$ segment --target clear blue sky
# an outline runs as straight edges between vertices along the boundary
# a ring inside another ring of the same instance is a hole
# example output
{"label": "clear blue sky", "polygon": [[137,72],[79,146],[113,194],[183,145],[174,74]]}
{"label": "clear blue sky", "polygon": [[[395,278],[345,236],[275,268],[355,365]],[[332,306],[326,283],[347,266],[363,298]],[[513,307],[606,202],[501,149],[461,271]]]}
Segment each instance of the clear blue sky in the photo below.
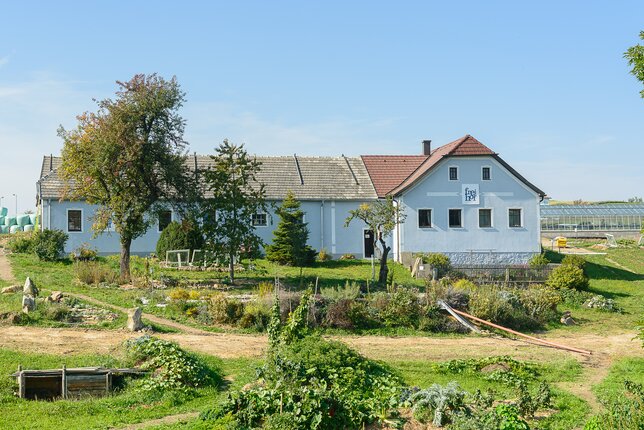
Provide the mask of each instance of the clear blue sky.
{"label": "clear blue sky", "polygon": [[188,120],[186,135],[193,151],[208,153],[225,138],[246,143],[248,150],[258,154],[318,154],[419,153],[421,139],[432,139],[436,146],[471,133],[555,199],[621,199],[644,194],[644,102],[639,95],[641,84],[630,75],[622,52],[639,41],[638,32],[644,29],[644,2],[543,1],[539,2],[407,2],[285,1],[167,2],[157,1],[63,2],[28,2],[2,1],[0,35],[0,194],[13,213],[12,193],[18,193],[20,210],[32,208],[42,154],[59,153],[62,143],[56,134],[57,126],[74,127],[76,114],[95,107],[91,99],[112,96],[116,80],[128,80],[133,74],[157,72],[166,77],[176,75],[188,98],[182,115]]}

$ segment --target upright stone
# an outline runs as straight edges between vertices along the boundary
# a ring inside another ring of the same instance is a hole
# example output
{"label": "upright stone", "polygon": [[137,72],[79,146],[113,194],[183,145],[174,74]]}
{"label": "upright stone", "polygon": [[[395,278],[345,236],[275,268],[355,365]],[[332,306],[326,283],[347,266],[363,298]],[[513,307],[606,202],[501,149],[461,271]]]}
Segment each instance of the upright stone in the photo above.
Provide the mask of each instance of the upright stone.
{"label": "upright stone", "polygon": [[38,294],[38,289],[30,278],[31,277],[27,277],[24,285],[23,292],[24,295],[29,295],[35,298]]}
{"label": "upright stone", "polygon": [[139,331],[143,329],[143,324],[141,320],[142,310],[138,307],[135,308],[128,311],[128,315],[127,328],[131,331]]}
{"label": "upright stone", "polygon": [[35,310],[35,302],[34,298],[30,295],[23,295],[22,304],[22,310],[24,313],[28,313]]}

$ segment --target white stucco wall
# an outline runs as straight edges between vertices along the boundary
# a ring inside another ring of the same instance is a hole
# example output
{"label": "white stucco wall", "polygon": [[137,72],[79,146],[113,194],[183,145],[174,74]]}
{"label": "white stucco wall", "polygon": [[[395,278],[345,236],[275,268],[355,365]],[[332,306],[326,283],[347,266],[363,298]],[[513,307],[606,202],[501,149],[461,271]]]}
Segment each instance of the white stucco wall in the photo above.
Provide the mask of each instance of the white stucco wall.
{"label": "white stucco wall", "polygon": [[[407,216],[405,223],[400,226],[400,252],[439,252],[447,254],[457,264],[523,263],[540,250],[539,196],[508,171],[492,157],[452,157],[441,161],[431,172],[397,198]],[[462,184],[479,184],[479,204],[471,205],[462,203]],[[448,223],[448,209],[462,209],[462,228],[449,228]],[[418,209],[432,209],[432,228],[420,228],[418,222]],[[508,208],[521,208],[523,221],[521,227],[509,227]],[[492,228],[479,228],[478,209],[492,209]],[[449,180],[449,169],[452,165],[458,167],[459,176],[457,181]],[[481,172],[483,166],[491,167],[491,181],[482,180]]]}

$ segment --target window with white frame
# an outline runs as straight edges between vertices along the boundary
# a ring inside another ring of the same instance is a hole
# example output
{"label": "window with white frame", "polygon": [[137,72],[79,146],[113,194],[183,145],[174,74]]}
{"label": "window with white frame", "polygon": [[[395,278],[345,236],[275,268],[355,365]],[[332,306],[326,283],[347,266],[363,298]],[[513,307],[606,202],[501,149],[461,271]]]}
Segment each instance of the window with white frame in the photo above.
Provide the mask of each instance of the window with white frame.
{"label": "window with white frame", "polygon": [[491,228],[492,226],[492,210],[490,209],[479,209],[479,227],[482,228]]}
{"label": "window with white frame", "polygon": [[267,226],[267,217],[266,213],[256,213],[251,216],[251,222],[252,226],[258,227],[263,226]]}
{"label": "window with white frame", "polygon": [[513,208],[508,210],[509,227],[513,228],[522,227],[522,210],[519,208]]}
{"label": "window with white frame", "polygon": [[419,209],[418,212],[418,227],[421,228],[431,228],[432,226],[432,210],[430,209]]}
{"label": "window with white frame", "polygon": [[462,210],[460,209],[449,209],[448,216],[449,227],[452,228],[462,228],[463,225],[462,220]]}
{"label": "window with white frame", "polygon": [[482,169],[482,174],[481,176],[482,180],[487,181],[491,180],[491,167],[487,166],[483,166]]}
{"label": "window with white frame", "polygon": [[163,210],[158,212],[158,231],[161,232],[172,222],[172,211],[168,210]]}
{"label": "window with white frame", "polygon": [[82,210],[78,209],[69,209],[67,212],[67,232],[82,232]]}
{"label": "window with white frame", "polygon": [[454,181],[458,180],[458,167],[456,166],[450,166],[449,169],[449,180]]}

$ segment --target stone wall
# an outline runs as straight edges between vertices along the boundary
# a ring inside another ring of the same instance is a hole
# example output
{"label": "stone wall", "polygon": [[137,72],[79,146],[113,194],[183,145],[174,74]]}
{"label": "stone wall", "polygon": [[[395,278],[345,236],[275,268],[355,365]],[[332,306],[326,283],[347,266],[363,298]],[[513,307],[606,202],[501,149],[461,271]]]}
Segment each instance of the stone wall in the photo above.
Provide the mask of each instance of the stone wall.
{"label": "stone wall", "polygon": [[527,252],[509,252],[505,253],[499,252],[465,252],[461,253],[445,253],[450,259],[453,266],[497,266],[514,265],[527,264],[530,259],[539,253]]}

